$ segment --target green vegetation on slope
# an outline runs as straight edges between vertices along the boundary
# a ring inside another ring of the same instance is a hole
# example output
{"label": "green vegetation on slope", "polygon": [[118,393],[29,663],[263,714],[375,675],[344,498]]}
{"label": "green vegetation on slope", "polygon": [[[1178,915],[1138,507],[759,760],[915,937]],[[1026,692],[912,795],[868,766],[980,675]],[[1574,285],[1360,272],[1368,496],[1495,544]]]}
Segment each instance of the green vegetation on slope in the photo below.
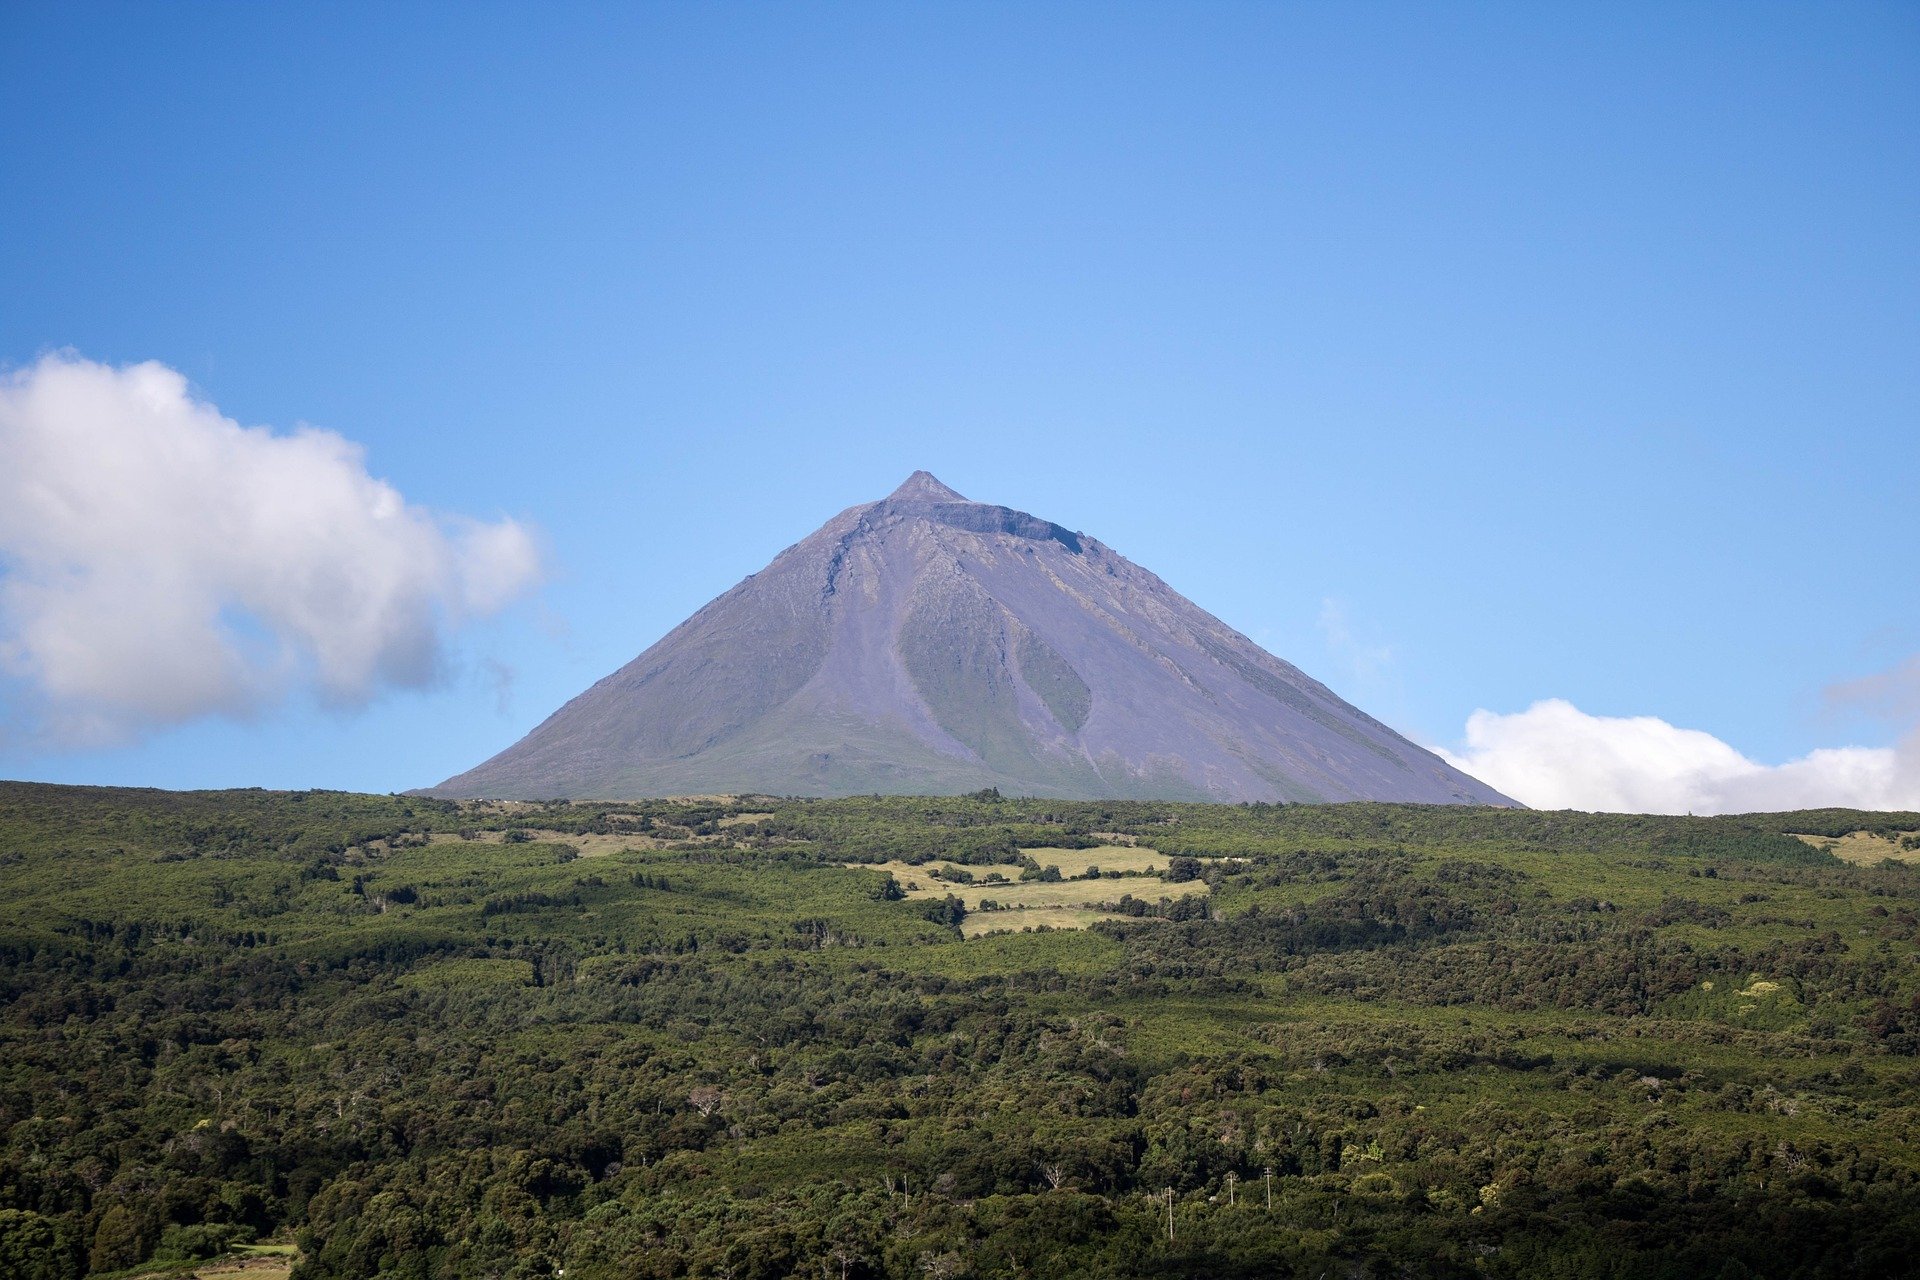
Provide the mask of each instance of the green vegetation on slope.
{"label": "green vegetation on slope", "polygon": [[[958,798],[481,805],[332,793],[172,793],[0,784],[0,1274],[58,1280],[180,1264],[268,1236],[300,1241],[299,1277],[634,1276],[1836,1276],[1904,1273],[1920,1237],[1920,866],[1844,864],[1798,837],[1915,831],[1920,818],[1832,811],[1713,820],[1372,805],[1239,807]],[[1029,849],[1117,859],[1116,837],[1162,855],[1119,880],[1143,914],[1088,930],[959,936],[969,921],[959,895],[905,897],[896,879],[928,864],[1007,873]]]}

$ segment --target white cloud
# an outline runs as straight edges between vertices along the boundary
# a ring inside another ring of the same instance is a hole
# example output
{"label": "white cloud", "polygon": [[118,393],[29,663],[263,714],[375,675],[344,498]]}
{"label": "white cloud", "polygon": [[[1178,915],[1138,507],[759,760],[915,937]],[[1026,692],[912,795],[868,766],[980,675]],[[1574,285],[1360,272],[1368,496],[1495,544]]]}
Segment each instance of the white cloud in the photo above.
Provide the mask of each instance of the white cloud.
{"label": "white cloud", "polygon": [[361,706],[383,686],[420,687],[438,678],[447,630],[500,608],[537,579],[540,559],[529,531],[515,522],[446,517],[410,504],[392,486],[367,474],[362,448],[333,432],[304,427],[287,434],[241,426],[192,394],[181,374],[155,362],[116,368],[60,353],[0,378],[0,668],[11,680],[10,718],[67,744],[100,744],[203,716],[254,714],[303,685],[334,706]]}
{"label": "white cloud", "polygon": [[1920,809],[1920,731],[1890,748],[1847,747],[1817,750],[1797,760],[1774,766],[1755,762],[1707,732],[1679,728],[1655,717],[1608,717],[1589,715],[1564,700],[1552,699],[1511,715],[1478,710],[1468,720],[1464,747],[1460,752],[1439,751],[1450,763],[1533,808],[1599,811],[1704,814],[1830,807],[1873,809]]}

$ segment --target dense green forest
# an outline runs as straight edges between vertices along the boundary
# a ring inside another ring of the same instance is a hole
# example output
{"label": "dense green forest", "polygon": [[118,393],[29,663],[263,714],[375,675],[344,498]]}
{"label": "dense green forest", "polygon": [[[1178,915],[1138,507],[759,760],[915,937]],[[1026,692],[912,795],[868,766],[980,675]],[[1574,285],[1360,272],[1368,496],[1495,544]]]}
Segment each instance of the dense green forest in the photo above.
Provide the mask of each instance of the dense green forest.
{"label": "dense green forest", "polygon": [[[494,806],[324,792],[173,793],[0,784],[0,1275],[28,1280],[182,1272],[251,1240],[298,1245],[297,1277],[712,1277],[1211,1276],[1766,1277],[1912,1274],[1920,1244],[1920,865],[1845,863],[1798,837],[1875,833],[1894,854],[1914,852],[1920,815],[1832,811],[1698,820],[1376,805],[1242,807],[1001,799],[712,800]],[[1108,874],[1118,918],[1087,929],[962,936],[962,899],[913,897],[877,863],[1016,865],[1029,851],[1118,844],[1167,854],[1164,872]]]}

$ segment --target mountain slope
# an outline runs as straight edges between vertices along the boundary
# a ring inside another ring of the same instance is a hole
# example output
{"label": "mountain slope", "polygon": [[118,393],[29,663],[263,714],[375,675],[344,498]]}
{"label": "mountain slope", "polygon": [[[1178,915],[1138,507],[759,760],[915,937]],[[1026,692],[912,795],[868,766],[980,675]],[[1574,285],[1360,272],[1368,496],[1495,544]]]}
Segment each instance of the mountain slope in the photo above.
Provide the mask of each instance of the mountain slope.
{"label": "mountain slope", "polygon": [[432,795],[539,798],[759,792],[772,794],[957,793],[992,786],[1018,794],[1218,800],[1371,800],[1506,804],[1512,802],[1385,727],[1174,592],[1158,578],[1092,539],[1025,513],[970,501],[920,471],[883,501],[849,509],[699,611],[639,657],[578,696],[510,749],[429,791]]}

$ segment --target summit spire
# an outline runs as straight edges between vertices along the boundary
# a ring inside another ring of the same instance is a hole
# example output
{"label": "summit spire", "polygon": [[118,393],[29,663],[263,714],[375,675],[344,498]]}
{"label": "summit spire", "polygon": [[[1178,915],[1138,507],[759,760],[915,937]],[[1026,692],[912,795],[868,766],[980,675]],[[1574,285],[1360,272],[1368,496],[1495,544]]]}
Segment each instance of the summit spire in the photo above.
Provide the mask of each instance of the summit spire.
{"label": "summit spire", "polygon": [[894,491],[889,495],[888,501],[911,501],[966,502],[966,498],[940,481],[927,470],[916,470]]}

